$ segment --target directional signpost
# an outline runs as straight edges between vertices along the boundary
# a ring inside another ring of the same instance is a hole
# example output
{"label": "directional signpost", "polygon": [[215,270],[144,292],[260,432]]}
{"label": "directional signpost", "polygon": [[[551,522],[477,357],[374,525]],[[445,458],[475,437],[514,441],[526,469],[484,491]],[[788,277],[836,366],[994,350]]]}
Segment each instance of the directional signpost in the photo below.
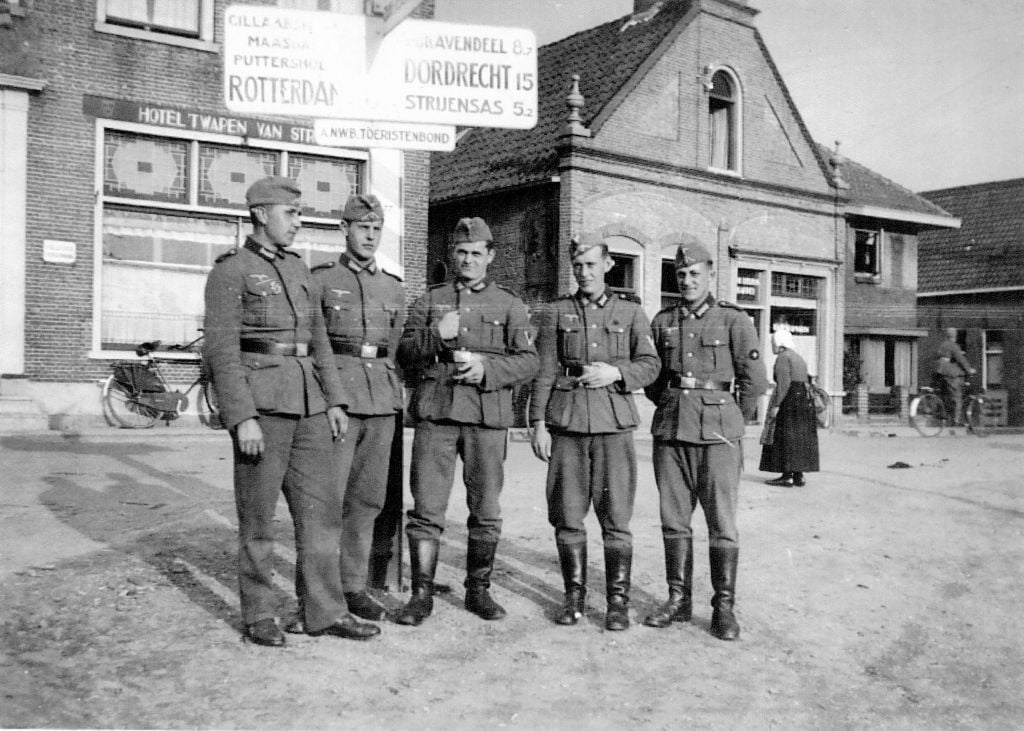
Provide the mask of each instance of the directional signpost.
{"label": "directional signpost", "polygon": [[537,122],[537,48],[534,34],[527,29],[456,24],[407,18],[382,38],[375,30],[376,19],[361,15],[280,9],[273,7],[232,5],[225,10],[224,91],[227,108],[242,113],[308,116],[324,119],[384,121],[417,124],[532,128]]}

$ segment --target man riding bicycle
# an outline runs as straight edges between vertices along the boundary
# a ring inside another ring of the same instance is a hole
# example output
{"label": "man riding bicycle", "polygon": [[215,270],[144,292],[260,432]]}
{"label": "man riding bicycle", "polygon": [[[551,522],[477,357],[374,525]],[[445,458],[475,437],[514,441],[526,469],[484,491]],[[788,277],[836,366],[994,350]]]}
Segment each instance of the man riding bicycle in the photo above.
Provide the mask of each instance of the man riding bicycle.
{"label": "man riding bicycle", "polygon": [[937,348],[934,375],[935,381],[948,408],[952,402],[951,414],[954,425],[963,425],[963,388],[966,375],[972,375],[977,372],[969,363],[957,342],[957,328],[945,328],[946,338]]}

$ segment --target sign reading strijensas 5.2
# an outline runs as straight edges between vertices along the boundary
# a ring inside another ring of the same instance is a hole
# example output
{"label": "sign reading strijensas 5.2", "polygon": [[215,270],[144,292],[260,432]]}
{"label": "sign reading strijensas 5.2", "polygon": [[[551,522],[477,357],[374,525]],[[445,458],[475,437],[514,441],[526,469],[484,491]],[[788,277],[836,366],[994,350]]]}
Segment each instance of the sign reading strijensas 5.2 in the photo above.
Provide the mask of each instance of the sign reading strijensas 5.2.
{"label": "sign reading strijensas 5.2", "polygon": [[376,33],[373,20],[361,15],[314,11],[299,11],[260,6],[231,5],[225,11],[224,58],[224,90],[226,106],[233,112],[334,118],[386,120],[409,123],[512,128],[532,128],[537,122],[537,48],[534,34],[528,29],[456,24],[408,18],[382,38]]}

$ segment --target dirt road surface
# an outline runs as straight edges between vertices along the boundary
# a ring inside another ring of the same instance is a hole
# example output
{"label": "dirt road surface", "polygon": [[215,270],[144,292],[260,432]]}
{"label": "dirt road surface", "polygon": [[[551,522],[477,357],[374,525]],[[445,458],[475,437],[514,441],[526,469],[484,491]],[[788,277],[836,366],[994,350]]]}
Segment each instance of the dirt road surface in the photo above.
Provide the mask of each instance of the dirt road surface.
{"label": "dirt road surface", "polygon": [[[522,440],[511,443],[503,503],[505,523],[493,594],[510,612],[505,621],[483,622],[461,608],[466,516],[461,485],[453,494],[438,576],[455,588],[419,629],[384,623],[381,638],[365,643],[290,635],[286,649],[259,648],[241,640],[235,572],[235,519],[227,438],[221,433],[195,437],[113,431],[88,437],[0,436],[0,725],[7,727],[134,728],[458,728],[1009,728],[1024,725],[1024,637],[1019,620],[1024,592],[1024,436],[870,438],[822,433],[822,470],[801,490],[766,486],[756,468],[759,449],[753,434],[744,441],[747,471],[740,491],[741,551],[737,606],[743,634],[738,642],[724,643],[709,635],[707,536],[702,516],[696,519],[695,620],[658,631],[639,625],[645,612],[664,598],[663,562],[649,441],[638,441],[641,479],[634,521],[633,628],[613,634],[603,630],[603,565],[596,523],[590,517],[590,593],[586,620],[568,629],[550,621],[561,601],[561,582],[543,498],[543,468]],[[291,607],[294,551],[287,510],[279,509],[279,584],[283,610]],[[396,592],[385,599],[396,607],[408,595]]]}

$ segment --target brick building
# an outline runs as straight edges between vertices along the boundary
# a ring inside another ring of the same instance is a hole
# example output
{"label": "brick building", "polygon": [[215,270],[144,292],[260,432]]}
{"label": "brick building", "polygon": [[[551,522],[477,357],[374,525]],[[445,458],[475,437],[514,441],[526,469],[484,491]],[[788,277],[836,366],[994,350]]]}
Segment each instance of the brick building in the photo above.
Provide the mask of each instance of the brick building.
{"label": "brick building", "polygon": [[995,425],[1024,426],[1024,380],[1020,366],[1024,361],[1024,178],[923,192],[923,196],[962,219],[962,228],[954,231],[935,231],[922,235],[919,268],[918,308],[920,321],[928,336],[922,344],[923,354],[920,365],[920,377],[924,383],[930,378],[934,362],[931,355],[942,338],[944,328],[958,327],[961,348],[980,375],[975,384],[987,388],[991,422]]}
{"label": "brick building", "polygon": [[[501,245],[493,267],[499,276],[533,303],[573,290],[567,251],[571,237],[582,232],[600,233],[608,243],[616,263],[609,276],[613,288],[639,294],[649,316],[678,299],[672,261],[679,232],[695,235],[717,256],[716,296],[739,303],[756,322],[770,372],[773,360],[768,343],[773,327],[788,326],[813,375],[838,399],[841,395],[846,305],[856,278],[850,268],[857,226],[884,221],[901,232],[928,225],[949,225],[949,216],[891,182],[851,187],[842,180],[842,159],[815,145],[754,23],[756,12],[742,0],[636,0],[633,13],[539,49],[539,124],[532,130],[469,130],[454,152],[432,154],[428,280],[444,278],[450,232],[459,216],[483,215]],[[886,287],[874,289],[911,307],[905,327],[914,328],[912,272],[886,273]],[[900,262],[913,266],[910,254]]]}
{"label": "brick building", "polygon": [[[130,357],[137,342],[160,339],[167,345],[193,340],[202,324],[204,279],[216,256],[241,243],[249,228],[243,193],[251,182],[270,173],[296,177],[304,192],[304,227],[295,246],[311,265],[336,256],[344,245],[336,226],[347,194],[366,190],[378,194],[387,208],[382,258],[404,273],[412,293],[424,286],[428,164],[427,153],[321,147],[314,144],[311,119],[249,117],[229,113],[222,98],[224,0],[6,0],[0,19],[0,263],[0,414],[20,411],[56,425],[96,418],[101,411],[97,382],[108,374],[113,361]],[[297,9],[363,13],[363,0],[283,0],[260,3]],[[182,363],[170,369],[175,380],[187,384],[195,373],[195,359],[182,354]],[[433,17],[433,0],[423,0],[413,15]]]}

